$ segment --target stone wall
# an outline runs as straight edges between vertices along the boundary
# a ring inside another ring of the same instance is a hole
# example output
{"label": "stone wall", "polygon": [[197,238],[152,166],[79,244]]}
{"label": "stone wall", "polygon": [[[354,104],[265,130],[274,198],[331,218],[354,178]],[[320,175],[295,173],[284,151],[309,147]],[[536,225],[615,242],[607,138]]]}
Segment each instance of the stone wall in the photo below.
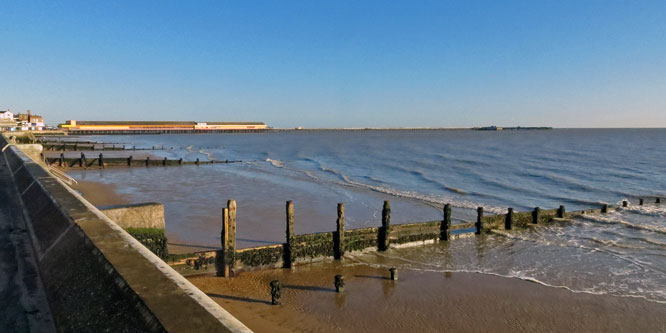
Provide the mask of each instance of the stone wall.
{"label": "stone wall", "polygon": [[[32,244],[37,256],[37,264],[49,305],[58,331],[249,331],[246,327],[134,239],[121,228],[73,191],[64,185],[15,147],[8,147],[0,156],[6,159],[13,177],[17,195],[22,203]],[[0,146],[6,145],[4,138],[0,138]]]}
{"label": "stone wall", "polygon": [[165,229],[164,206],[159,203],[151,202],[149,203],[144,203],[121,205],[106,206],[98,207],[99,210],[123,228],[150,228]]}

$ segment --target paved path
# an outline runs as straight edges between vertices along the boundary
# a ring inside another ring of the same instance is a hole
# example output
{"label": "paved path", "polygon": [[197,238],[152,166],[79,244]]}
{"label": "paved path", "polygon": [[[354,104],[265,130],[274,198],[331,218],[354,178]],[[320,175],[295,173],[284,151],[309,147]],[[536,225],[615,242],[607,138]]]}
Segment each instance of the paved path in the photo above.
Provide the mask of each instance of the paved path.
{"label": "paved path", "polygon": [[0,332],[51,332],[55,331],[54,325],[39,275],[33,250],[23,214],[23,209],[4,156],[0,153]]}

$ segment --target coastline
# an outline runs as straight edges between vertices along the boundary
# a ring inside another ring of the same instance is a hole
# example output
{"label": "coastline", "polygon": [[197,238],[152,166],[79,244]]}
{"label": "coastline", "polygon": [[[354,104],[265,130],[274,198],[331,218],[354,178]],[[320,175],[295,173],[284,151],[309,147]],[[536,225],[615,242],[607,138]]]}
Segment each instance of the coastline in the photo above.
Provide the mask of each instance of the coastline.
{"label": "coastline", "polygon": [[[666,305],[651,302],[641,299],[571,292],[565,289],[545,286],[519,279],[474,273],[443,273],[405,270],[399,271],[399,281],[389,281],[386,268],[330,262],[298,266],[291,270],[284,269],[249,272],[228,279],[205,275],[188,278],[191,282],[254,331],[340,331],[347,332],[370,331],[403,331],[407,330],[434,331],[661,331],[666,330]],[[282,305],[276,306],[270,304],[269,282],[277,278],[282,286]],[[333,276],[341,273],[345,279],[345,291],[338,295],[333,286]]]}
{"label": "coastline", "polygon": [[[254,330],[283,332],[300,331],[402,331],[412,329],[427,331],[455,330],[476,331],[566,331],[619,331],[623,330],[662,331],[666,329],[666,305],[635,298],[579,293],[513,278],[475,273],[444,273],[401,269],[398,281],[389,281],[387,268],[355,263],[353,254],[343,262],[327,261],[296,266],[293,270],[281,269],[246,272],[229,279],[208,275],[190,276],[188,280],[237,318]],[[81,181],[73,187],[95,206],[128,203],[128,199],[117,193],[115,185],[91,181]],[[277,278],[282,284],[282,306],[270,305],[269,282]],[[345,291],[341,295],[334,291],[333,276],[341,273],[345,278]]]}

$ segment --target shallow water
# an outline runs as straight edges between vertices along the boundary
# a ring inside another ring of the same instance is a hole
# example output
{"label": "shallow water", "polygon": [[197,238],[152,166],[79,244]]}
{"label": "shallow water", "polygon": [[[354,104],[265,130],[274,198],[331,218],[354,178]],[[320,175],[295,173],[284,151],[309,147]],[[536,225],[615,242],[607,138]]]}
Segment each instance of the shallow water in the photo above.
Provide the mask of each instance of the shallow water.
{"label": "shallow water", "polygon": [[482,241],[475,238],[453,242],[446,248],[439,244],[423,248],[391,250],[395,262],[423,269],[479,271],[495,274],[525,278],[578,291],[636,296],[666,302],[666,218],[665,205],[635,206],[639,196],[666,196],[666,129],[567,129],[563,130],[490,132],[478,131],[415,131],[281,132],[258,134],[160,135],[85,137],[93,140],[123,143],[141,148],[164,144],[167,150],[152,152],[159,157],[194,159],[239,160],[243,163],[159,168],[144,168],[72,171],[74,178],[112,183],[133,202],[157,201],[165,204],[168,235],[172,243],[214,248],[218,246],[221,210],[231,197],[238,202],[238,244],[243,247],[282,242],[284,237],[284,206],[286,200],[293,200],[296,207],[296,233],[335,230],[336,202],[345,202],[348,229],[380,225],[382,200],[391,200],[393,224],[440,219],[442,204],[453,204],[455,221],[473,220],[476,206],[483,206],[489,213],[504,213],[507,207],[528,211],[534,207],[553,208],[563,204],[570,210],[597,207],[602,203],[616,204],[625,199],[632,201],[631,208],[605,215],[592,215],[563,226],[555,225],[532,232],[518,232],[501,236],[491,236]]}

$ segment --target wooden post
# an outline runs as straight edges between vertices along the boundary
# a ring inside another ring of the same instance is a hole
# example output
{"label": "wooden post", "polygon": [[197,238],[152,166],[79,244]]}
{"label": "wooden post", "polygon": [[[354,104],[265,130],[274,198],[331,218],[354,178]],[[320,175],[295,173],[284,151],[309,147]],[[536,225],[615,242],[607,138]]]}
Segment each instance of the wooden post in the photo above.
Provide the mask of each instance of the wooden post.
{"label": "wooden post", "polygon": [[167,157],[164,157],[163,162],[163,166],[166,166],[167,164]]}
{"label": "wooden post", "polygon": [[230,269],[229,262],[230,256],[228,255],[230,251],[229,244],[229,208],[223,208],[222,213],[221,243],[221,251],[218,252],[216,257],[217,267],[217,277],[230,277]]}
{"label": "wooden post", "polygon": [[540,217],[540,209],[539,207],[535,207],[532,213],[532,223],[537,225]]}
{"label": "wooden post", "polygon": [[398,280],[398,272],[397,268],[393,267],[392,266],[389,270],[390,274],[390,280],[394,281]]}
{"label": "wooden post", "polygon": [[132,161],[133,157],[131,154],[128,158],[127,163],[129,168],[130,167],[132,166]]}
{"label": "wooden post", "polygon": [[336,292],[340,293],[344,291],[344,279],[342,275],[335,275],[334,279],[334,283],[336,290]]}
{"label": "wooden post", "polygon": [[145,165],[148,166],[149,166],[150,157],[148,157],[150,156],[146,157]]}
{"label": "wooden post", "polygon": [[443,220],[441,221],[440,228],[440,240],[447,241],[445,240],[450,240],[451,217],[451,205],[449,204],[445,204],[443,210]]}
{"label": "wooden post", "polygon": [[659,197],[657,197],[655,201],[655,203],[660,204],[661,202],[661,198]]}
{"label": "wooden post", "polygon": [[182,165],[183,161],[183,159],[181,158],[179,158],[179,165]]}
{"label": "wooden post", "polygon": [[557,211],[557,217],[560,218],[564,218],[566,213],[565,206],[561,204]]}
{"label": "wooden post", "polygon": [[82,167],[84,166],[85,160],[85,156],[83,152],[82,151],[81,156],[79,162],[79,166]]}
{"label": "wooden post", "polygon": [[228,271],[228,275],[225,276],[231,276],[233,273],[233,268],[235,264],[236,240],[236,222],[237,208],[235,200],[228,200],[227,204],[227,208],[223,211],[223,215],[226,216],[226,221],[227,227],[224,232],[226,236],[226,246],[224,254],[225,271]]}
{"label": "wooden post", "polygon": [[284,255],[284,268],[292,268],[293,258],[294,236],[294,203],[290,200],[286,202],[286,239]]}
{"label": "wooden post", "polygon": [[484,211],[483,207],[478,207],[477,210],[477,220],[475,224],[476,230],[476,234],[479,235],[483,233],[483,223],[482,225],[483,211]]}
{"label": "wooden post", "polygon": [[628,201],[624,200],[622,203],[622,207],[628,207]]}
{"label": "wooden post", "polygon": [[513,221],[514,209],[512,208],[508,208],[508,211],[506,215],[505,222],[505,229],[507,230],[511,230]]}
{"label": "wooden post", "polygon": [[196,165],[198,166],[200,162],[198,157],[195,162]]}
{"label": "wooden post", "polygon": [[337,209],[336,231],[334,235],[334,259],[341,259],[344,255],[344,230],[345,232],[344,221],[345,218],[344,213],[344,204],[338,202]]}
{"label": "wooden post", "polygon": [[274,305],[279,305],[280,303],[281,294],[280,289],[280,284],[278,280],[274,280],[270,282],[271,294],[271,304]]}
{"label": "wooden post", "polygon": [[390,226],[391,210],[390,203],[387,199],[383,204],[382,215],[382,225],[379,229],[378,242],[378,251],[385,251],[389,249],[390,245],[389,237],[390,235]]}
{"label": "wooden post", "polygon": [[99,154],[98,165],[103,168],[104,166],[103,158],[103,154],[101,153]]}
{"label": "wooden post", "polygon": [[59,163],[59,167],[63,167],[64,163],[65,165],[64,158],[64,153],[61,153],[60,156]]}
{"label": "wooden post", "polygon": [[639,201],[639,205],[641,205],[641,207],[644,203],[644,199],[640,198]]}
{"label": "wooden post", "polygon": [[608,213],[608,204],[603,204],[601,209],[601,213]]}

